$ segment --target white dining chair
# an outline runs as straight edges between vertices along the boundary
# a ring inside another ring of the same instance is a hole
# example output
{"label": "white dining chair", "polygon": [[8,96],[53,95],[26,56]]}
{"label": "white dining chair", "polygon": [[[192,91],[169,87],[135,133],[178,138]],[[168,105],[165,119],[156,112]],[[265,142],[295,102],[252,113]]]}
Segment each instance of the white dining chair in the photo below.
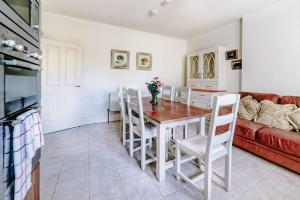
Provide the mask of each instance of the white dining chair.
{"label": "white dining chair", "polygon": [[[212,114],[211,119],[209,130],[207,135],[198,135],[181,140],[176,140],[176,162],[176,175],[177,179],[181,178],[190,184],[203,193],[205,200],[211,200],[211,192],[212,174],[216,175],[219,178],[224,182],[224,186],[227,191],[231,190],[230,189],[231,183],[231,173],[232,151],[232,145],[234,132],[237,116],[240,95],[236,94],[228,94],[221,96],[216,96],[214,97]],[[181,171],[181,165],[188,159],[181,160],[181,151],[183,151],[189,155],[198,159],[200,164],[201,174],[192,178],[185,176]],[[212,170],[212,162],[225,156],[225,175],[223,176],[216,172]],[[216,136],[216,130],[218,126],[228,125],[229,124],[229,130]],[[232,110],[229,114],[219,115],[220,107],[226,107],[231,105]],[[199,189],[196,184],[196,183],[204,178],[204,191]]]}
{"label": "white dining chair", "polygon": [[[191,88],[183,87],[177,87],[175,90],[175,96],[174,101],[177,102],[184,104],[190,105]],[[183,138],[187,138],[188,126],[186,123],[183,127]],[[173,132],[175,131],[172,131],[171,139],[173,140],[174,139],[174,135]]]}
{"label": "white dining chair", "polygon": [[174,87],[170,85],[166,85],[162,87],[162,99],[164,99],[172,101],[174,100]]}
{"label": "white dining chair", "polygon": [[184,104],[190,105],[190,104],[191,88],[183,87],[177,87],[175,90],[175,102],[178,102]]}
{"label": "white dining chair", "polygon": [[119,88],[118,86],[118,96],[120,107],[121,121],[122,139],[123,146],[125,146],[127,142],[129,142],[128,136],[127,135],[127,127],[129,127],[129,122],[128,113],[127,113],[125,101],[124,101],[127,95],[126,92],[126,87],[124,87],[120,86]]}
{"label": "white dining chair", "polygon": [[[144,119],[142,99],[141,98],[141,92],[137,89],[128,89],[127,92],[127,103],[129,122],[129,136],[130,140],[129,145],[130,156],[133,157],[133,152],[140,150],[141,150],[141,167],[144,171],[146,166],[146,165],[152,162],[156,161],[156,159],[154,155],[150,154],[151,153],[146,154],[147,147],[151,146],[151,140],[157,136],[157,127],[149,122],[145,123]],[[134,141],[136,141],[136,137],[140,138],[141,144],[140,146],[136,147],[133,146]],[[146,160],[147,155],[151,158]]]}

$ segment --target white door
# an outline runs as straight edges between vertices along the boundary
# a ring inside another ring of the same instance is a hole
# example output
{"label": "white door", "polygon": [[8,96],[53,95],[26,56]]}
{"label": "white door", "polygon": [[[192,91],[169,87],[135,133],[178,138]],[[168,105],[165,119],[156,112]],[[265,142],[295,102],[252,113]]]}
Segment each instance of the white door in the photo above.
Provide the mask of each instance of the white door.
{"label": "white door", "polygon": [[78,46],[71,44],[43,39],[42,42],[43,57],[42,68],[43,66],[42,75],[42,112],[43,128],[45,133],[53,132],[79,126],[81,118],[80,94],[81,76],[81,50]]}

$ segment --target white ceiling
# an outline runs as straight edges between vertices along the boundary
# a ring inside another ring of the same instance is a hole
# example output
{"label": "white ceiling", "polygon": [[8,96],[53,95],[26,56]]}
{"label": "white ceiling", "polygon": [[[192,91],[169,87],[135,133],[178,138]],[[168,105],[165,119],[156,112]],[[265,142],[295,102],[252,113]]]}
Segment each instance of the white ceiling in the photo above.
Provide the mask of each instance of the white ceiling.
{"label": "white ceiling", "polygon": [[[207,32],[215,28],[237,20],[247,13],[273,3],[279,0],[174,0],[167,6],[163,7],[160,5],[163,0],[42,0],[43,10],[54,13],[79,18],[105,23],[143,31],[185,39],[194,37],[202,33]],[[149,11],[154,8],[158,9],[158,14],[153,17],[148,16]]]}

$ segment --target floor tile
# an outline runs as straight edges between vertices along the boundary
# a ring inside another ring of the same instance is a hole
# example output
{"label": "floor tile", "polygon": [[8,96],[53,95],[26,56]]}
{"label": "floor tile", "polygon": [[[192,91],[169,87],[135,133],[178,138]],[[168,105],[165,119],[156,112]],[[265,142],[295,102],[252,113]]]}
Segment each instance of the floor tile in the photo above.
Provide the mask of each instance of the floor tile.
{"label": "floor tile", "polygon": [[57,185],[53,196],[53,200],[83,200],[89,197],[89,182],[85,180],[81,181],[71,181],[73,180],[65,182],[59,183]]}
{"label": "floor tile", "polygon": [[106,188],[104,192],[100,193],[90,197],[90,200],[127,200],[127,198],[124,190],[122,186],[115,186],[107,188]]}
{"label": "floor tile", "polygon": [[152,182],[149,177],[144,177],[139,179],[138,179],[124,185],[124,188],[127,198],[131,200],[142,200],[140,199],[147,200],[158,200],[162,198],[162,196],[159,191]]}
{"label": "floor tile", "polygon": [[[116,200],[154,200],[159,199],[174,200],[178,199],[183,200],[203,199],[203,197],[199,192],[183,181],[177,181],[174,177],[176,172],[174,168],[167,170],[166,181],[158,182],[155,176],[155,163],[147,166],[144,172],[140,167],[140,152],[136,152],[133,158],[129,156],[127,148],[123,147],[121,140],[120,123],[102,123],[83,126],[46,135],[45,140],[46,145],[42,148],[41,169],[41,199],[44,200]],[[272,199],[281,199],[298,200],[300,195],[300,176],[290,171],[275,165],[274,164],[236,147],[233,147],[232,182],[232,187],[230,192],[225,191],[220,182],[215,176],[212,188],[212,200],[249,200],[256,199],[261,200]],[[195,165],[190,163],[185,163],[182,167],[183,172],[189,176],[199,172],[199,168]],[[224,158],[213,162],[213,168],[220,173],[224,173]],[[178,127],[175,131],[175,138],[182,138],[182,128]],[[195,124],[189,127],[189,135],[196,135]],[[199,187],[203,189],[203,182],[199,182]]]}

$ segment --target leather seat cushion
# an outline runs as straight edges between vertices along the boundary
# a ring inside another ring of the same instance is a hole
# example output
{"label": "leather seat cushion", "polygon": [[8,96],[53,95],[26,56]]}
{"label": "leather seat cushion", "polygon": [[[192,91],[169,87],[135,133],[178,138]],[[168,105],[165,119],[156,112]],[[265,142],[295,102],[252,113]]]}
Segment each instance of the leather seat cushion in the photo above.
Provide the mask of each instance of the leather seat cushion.
{"label": "leather seat cushion", "polygon": [[246,120],[244,119],[238,118],[236,124],[235,134],[247,139],[249,139],[254,141],[255,139],[255,135],[257,131],[263,128],[268,127],[267,125],[262,124],[253,122],[253,121]]}
{"label": "leather seat cushion", "polygon": [[300,134],[298,133],[293,132],[275,128],[263,128],[258,131],[256,135],[256,140],[257,142],[266,146],[286,153],[300,157]]}

